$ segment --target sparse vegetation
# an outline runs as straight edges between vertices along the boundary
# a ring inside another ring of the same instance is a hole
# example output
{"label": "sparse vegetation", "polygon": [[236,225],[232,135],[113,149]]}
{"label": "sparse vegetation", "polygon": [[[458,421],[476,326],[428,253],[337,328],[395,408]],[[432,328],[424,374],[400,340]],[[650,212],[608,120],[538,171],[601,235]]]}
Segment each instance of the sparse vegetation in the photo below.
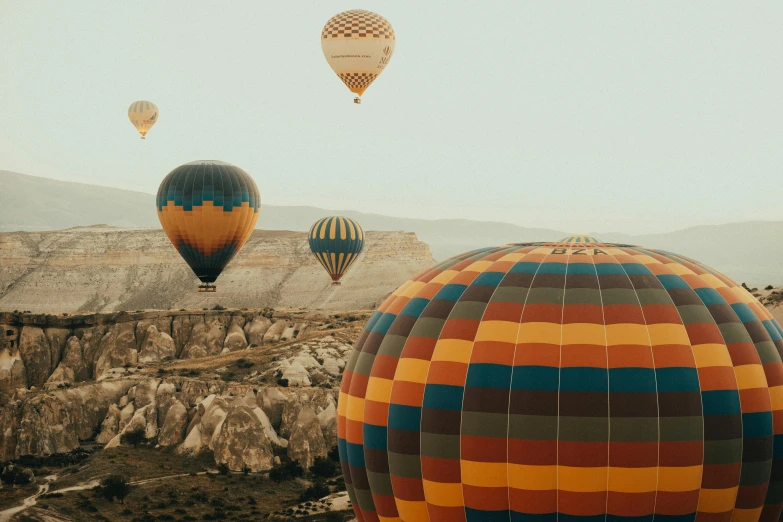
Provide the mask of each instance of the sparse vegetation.
{"label": "sparse vegetation", "polygon": [[113,474],[101,480],[100,486],[96,488],[96,495],[106,499],[111,502],[116,498],[122,503],[124,504],[124,500],[130,492],[131,488],[127,477],[117,474]]}
{"label": "sparse vegetation", "polygon": [[[67,471],[58,471],[61,477],[53,488],[60,489],[78,485],[108,474],[119,474],[127,477],[131,482],[142,481],[141,484],[132,486],[122,505],[116,498],[111,502],[90,492],[80,498],[76,492],[53,495],[45,500],[49,513],[60,515],[64,519],[88,522],[93,521],[132,522],[134,517],[140,520],[172,520],[185,522],[207,520],[247,521],[266,520],[270,512],[278,512],[298,503],[298,498],[306,488],[302,481],[288,480],[279,483],[263,480],[260,474],[236,474],[202,473],[215,467],[214,456],[207,452],[198,456],[182,457],[172,450],[155,449],[142,443],[137,449],[125,446],[93,453],[89,459]],[[36,485],[0,488],[0,505],[18,505],[25,498],[35,493]],[[157,477],[171,477],[147,483],[142,482]],[[224,502],[224,506],[213,506],[214,499]],[[303,522],[317,520],[317,518],[305,518]],[[185,477],[177,477],[181,474],[189,474]]]}
{"label": "sparse vegetation", "polygon": [[773,290],[773,285],[767,285],[769,286],[765,287],[765,290]]}
{"label": "sparse vegetation", "polygon": [[329,495],[331,491],[327,485],[321,480],[316,480],[313,485],[309,487],[300,495],[299,500],[301,502],[305,502],[309,500],[317,500]]}
{"label": "sparse vegetation", "polygon": [[338,466],[333,459],[326,457],[317,457],[314,462],[314,464],[308,469],[313,476],[320,478],[330,478],[334,476],[338,473]]}
{"label": "sparse vegetation", "polygon": [[212,310],[219,311],[226,310],[226,307],[220,304],[215,304],[212,308]]}
{"label": "sparse vegetation", "polygon": [[269,478],[277,483],[303,476],[304,471],[298,462],[289,460],[290,461],[285,462],[278,466],[275,466],[269,473]]}
{"label": "sparse vegetation", "polygon": [[131,445],[136,448],[141,444],[146,442],[146,436],[143,428],[123,433],[120,440],[122,444]]}
{"label": "sparse vegetation", "polygon": [[11,485],[26,485],[31,483],[31,479],[32,473],[28,470],[19,466],[13,465],[9,465],[4,467],[3,471],[0,474],[0,479],[4,484]]}
{"label": "sparse vegetation", "polygon": [[254,366],[256,364],[252,361],[250,361],[244,358],[239,358],[234,364],[239,368],[244,369],[248,369]]}
{"label": "sparse vegetation", "polygon": [[339,447],[335,445],[329,451],[327,456],[332,460],[335,462],[339,462],[340,458],[339,457]]}

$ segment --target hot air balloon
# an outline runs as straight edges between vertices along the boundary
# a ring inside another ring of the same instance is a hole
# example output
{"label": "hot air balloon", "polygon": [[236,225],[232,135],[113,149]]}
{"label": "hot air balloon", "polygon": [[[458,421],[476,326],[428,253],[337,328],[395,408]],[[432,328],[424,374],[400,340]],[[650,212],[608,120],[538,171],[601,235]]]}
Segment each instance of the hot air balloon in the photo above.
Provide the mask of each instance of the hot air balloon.
{"label": "hot air balloon", "polygon": [[371,317],[355,345],[345,370],[338,401],[338,446],[344,477],[357,520],[449,521],[664,520],[778,521],[783,505],[783,454],[783,331],[769,312],[742,286],[705,265],[676,254],[637,246],[604,243],[583,235],[576,241],[513,244],[467,252],[420,273],[392,293]]}
{"label": "hot air balloon", "polygon": [[160,184],[157,196],[157,213],[163,228],[171,242],[203,284],[199,287],[199,291],[215,291],[214,283],[225,267],[244,245],[254,228],[259,216],[260,200],[259,191],[254,181],[243,169],[221,161],[203,160],[181,165],[169,173]]}
{"label": "hot air balloon", "polygon": [[334,285],[340,285],[339,281],[345,273],[351,266],[362,251],[364,244],[364,234],[360,225],[354,220],[338,216],[332,216],[318,220],[311,228],[308,235],[310,248],[313,254],[331,277]]}
{"label": "hot air balloon", "polygon": [[395,35],[391,24],[383,17],[370,11],[362,10],[349,10],[336,15],[327,22],[322,31],[321,43],[324,56],[332,69],[351,91],[357,95],[353,101],[358,104],[362,102],[360,97],[383,70],[391,58],[395,47]]}
{"label": "hot air balloon", "polygon": [[158,107],[154,103],[147,101],[136,101],[130,105],[128,112],[128,116],[131,122],[141,135],[141,139],[145,139],[146,135],[152,127],[157,122],[159,115]]}

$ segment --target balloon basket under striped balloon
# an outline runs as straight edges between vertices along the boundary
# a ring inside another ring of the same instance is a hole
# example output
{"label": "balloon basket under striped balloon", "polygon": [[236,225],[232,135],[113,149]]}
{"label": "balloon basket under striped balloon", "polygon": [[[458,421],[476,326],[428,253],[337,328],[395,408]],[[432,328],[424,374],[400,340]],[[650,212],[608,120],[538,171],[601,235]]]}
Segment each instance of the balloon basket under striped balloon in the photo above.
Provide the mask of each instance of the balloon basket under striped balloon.
{"label": "balloon basket under striped balloon", "polygon": [[333,286],[341,286],[341,282],[337,281],[333,281],[331,284]]}

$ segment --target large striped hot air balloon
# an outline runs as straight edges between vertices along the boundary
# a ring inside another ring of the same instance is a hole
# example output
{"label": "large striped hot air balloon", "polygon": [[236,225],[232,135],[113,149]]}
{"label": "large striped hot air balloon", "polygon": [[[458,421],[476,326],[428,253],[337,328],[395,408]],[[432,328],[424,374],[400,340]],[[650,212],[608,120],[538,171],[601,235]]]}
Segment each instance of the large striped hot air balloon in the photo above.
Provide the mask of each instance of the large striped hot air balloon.
{"label": "large striped hot air balloon", "polygon": [[783,503],[783,331],[767,310],[743,287],[707,266],[672,253],[635,246],[603,243],[582,235],[567,242],[512,244],[465,253],[426,270],[401,286],[374,312],[354,347],[343,377],[338,404],[338,446],[346,484],[358,520],[457,521],[778,521]]}
{"label": "large striped hot air balloon", "polygon": [[149,101],[136,101],[130,105],[128,112],[128,116],[131,122],[141,135],[141,139],[145,139],[147,133],[158,120],[159,114],[158,107],[153,103]]}
{"label": "large striped hot air balloon", "polygon": [[393,28],[385,18],[373,12],[364,10],[349,10],[338,14],[329,19],[322,30],[321,39],[322,50],[327,61],[332,69],[351,91],[356,94],[355,103],[361,103],[361,97],[373,81],[379,76],[391,59],[396,42]]}
{"label": "large striped hot air balloon", "polygon": [[345,273],[352,265],[362,251],[364,244],[364,233],[360,225],[354,220],[338,216],[333,216],[319,219],[311,228],[308,235],[310,248],[314,256],[329,274],[332,279],[334,285],[340,285],[339,281]]}
{"label": "large striped hot air balloon", "polygon": [[215,291],[214,283],[224,268],[239,251],[250,236],[258,219],[260,204],[259,190],[251,177],[241,168],[220,161],[204,160],[185,164],[176,168],[165,177],[158,190],[157,201],[158,216],[165,232],[173,244],[203,284],[199,287],[199,291]]}

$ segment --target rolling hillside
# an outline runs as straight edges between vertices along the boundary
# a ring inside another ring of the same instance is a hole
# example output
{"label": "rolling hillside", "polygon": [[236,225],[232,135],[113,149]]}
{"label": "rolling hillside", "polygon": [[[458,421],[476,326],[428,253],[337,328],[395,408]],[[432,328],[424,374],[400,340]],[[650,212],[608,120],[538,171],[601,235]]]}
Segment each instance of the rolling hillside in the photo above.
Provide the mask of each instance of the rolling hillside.
{"label": "rolling hillside", "polygon": [[[160,228],[154,212],[154,195],[106,187],[59,181],[0,170],[0,184],[10,190],[0,190],[0,231],[41,231],[99,224],[129,228]],[[612,233],[595,233],[601,240],[631,243],[672,251],[701,261],[738,280],[755,285],[780,284],[783,280],[783,242],[774,239],[783,237],[783,221],[765,221],[694,227],[669,233],[636,236]],[[262,204],[258,229],[304,231],[318,218],[331,214],[340,214],[358,220],[366,230],[415,232],[418,238],[429,244],[434,259],[441,260],[468,250],[511,242],[554,240],[574,232],[594,233],[590,230],[570,231],[520,227],[514,224],[454,219],[430,220],[394,217],[343,210],[334,210],[303,206],[278,206]]]}

